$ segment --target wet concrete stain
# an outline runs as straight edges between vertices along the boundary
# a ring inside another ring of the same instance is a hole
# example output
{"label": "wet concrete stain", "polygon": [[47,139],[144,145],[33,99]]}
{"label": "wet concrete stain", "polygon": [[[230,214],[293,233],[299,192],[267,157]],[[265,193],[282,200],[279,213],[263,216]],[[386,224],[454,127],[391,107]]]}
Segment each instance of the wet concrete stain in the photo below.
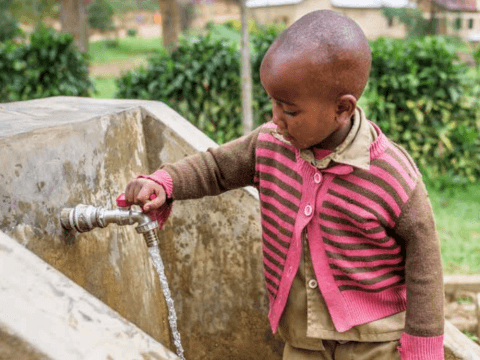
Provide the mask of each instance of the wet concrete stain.
{"label": "wet concrete stain", "polygon": [[[166,158],[174,160],[196,151],[160,121],[135,109],[96,117],[89,121],[0,139],[0,156],[6,156],[19,166],[13,169],[0,164],[0,222],[2,230],[26,244],[29,249],[170,349],[174,349],[168,326],[167,310],[158,279],[151,263],[143,240],[132,227],[109,227],[82,234],[62,230],[58,217],[60,210],[80,203],[112,207],[116,197],[137,174],[154,172]],[[159,232],[161,252],[178,315],[179,327],[188,359],[281,359],[281,340],[271,334],[266,314],[268,310],[263,280],[258,203],[251,195],[241,189],[217,197],[175,202],[172,215],[163,230]],[[47,153],[40,151],[45,143],[49,144]]]}

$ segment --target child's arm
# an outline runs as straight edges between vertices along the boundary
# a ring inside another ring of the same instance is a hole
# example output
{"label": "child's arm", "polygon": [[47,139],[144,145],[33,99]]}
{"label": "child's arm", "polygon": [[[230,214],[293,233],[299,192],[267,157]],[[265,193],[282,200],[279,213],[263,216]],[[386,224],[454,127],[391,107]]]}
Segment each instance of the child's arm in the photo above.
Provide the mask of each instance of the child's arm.
{"label": "child's arm", "polygon": [[[255,169],[255,151],[257,139],[261,126],[251,133],[216,148],[211,148],[204,152],[187,157],[174,163],[165,165],[151,175],[142,175],[128,184],[125,193],[127,200],[140,205],[147,212],[161,208],[167,199],[178,200],[199,198],[206,196],[217,195],[228,190],[250,185],[254,185]],[[164,209],[162,218],[154,215],[161,224],[165,222],[170,212]],[[151,194],[157,194],[157,199],[153,201],[148,200]],[[164,208],[168,206],[168,201]]]}
{"label": "child's arm", "polygon": [[401,345],[399,349],[402,360],[444,360],[443,344],[444,322],[444,294],[440,244],[433,217],[433,213],[425,186],[420,178],[408,201],[404,206],[400,217],[395,228],[396,233],[404,243],[405,249],[405,270],[407,293],[407,305],[405,330],[400,339]]}

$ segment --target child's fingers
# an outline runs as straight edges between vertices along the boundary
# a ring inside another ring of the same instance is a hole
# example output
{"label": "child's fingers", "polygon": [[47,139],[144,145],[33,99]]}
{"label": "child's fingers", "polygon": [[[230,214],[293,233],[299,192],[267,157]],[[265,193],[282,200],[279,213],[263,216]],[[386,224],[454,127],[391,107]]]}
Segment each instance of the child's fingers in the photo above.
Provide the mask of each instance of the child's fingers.
{"label": "child's fingers", "polygon": [[128,202],[132,203],[136,203],[136,195],[138,191],[137,188],[138,184],[138,180],[137,179],[132,181],[130,181],[125,190],[125,198]]}
{"label": "child's fingers", "polygon": [[155,191],[156,198],[153,200],[148,201],[143,208],[146,212],[150,211],[151,210],[159,208],[165,203],[166,199],[166,195],[164,190],[162,186],[159,186],[159,188],[154,190],[158,190],[159,191]]}
{"label": "child's fingers", "polygon": [[151,195],[155,193],[154,185],[158,185],[151,181],[150,181],[142,184],[142,185],[139,189],[136,195],[136,201],[135,203],[142,206],[142,207],[149,202],[151,201],[149,199],[150,195]]}

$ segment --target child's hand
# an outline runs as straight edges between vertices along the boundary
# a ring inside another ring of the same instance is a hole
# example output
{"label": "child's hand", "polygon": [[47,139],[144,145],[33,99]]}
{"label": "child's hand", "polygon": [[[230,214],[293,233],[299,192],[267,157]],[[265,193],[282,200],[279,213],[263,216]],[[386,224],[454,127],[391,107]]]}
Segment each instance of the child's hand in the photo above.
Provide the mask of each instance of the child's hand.
{"label": "child's hand", "polygon": [[[165,203],[166,199],[166,194],[164,188],[160,185],[153,181],[148,179],[139,178],[132,181],[127,185],[125,192],[125,196],[126,200],[130,202],[141,206],[144,212],[148,212],[155,209],[159,208]],[[150,201],[149,199],[152,194],[156,194],[156,199]]]}

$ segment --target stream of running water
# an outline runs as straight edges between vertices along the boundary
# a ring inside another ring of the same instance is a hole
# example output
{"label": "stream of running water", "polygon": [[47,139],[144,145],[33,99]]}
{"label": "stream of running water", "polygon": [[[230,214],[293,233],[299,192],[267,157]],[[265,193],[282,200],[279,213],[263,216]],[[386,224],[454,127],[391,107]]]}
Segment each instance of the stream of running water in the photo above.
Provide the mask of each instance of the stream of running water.
{"label": "stream of running water", "polygon": [[174,305],[174,301],[171,295],[164,269],[164,265],[160,255],[158,245],[155,245],[148,248],[149,253],[151,257],[158,274],[161,285],[168,309],[168,318],[170,327],[173,337],[174,341],[177,351],[177,355],[180,359],[185,360],[183,348],[181,342],[180,334],[177,327],[177,318],[175,309]]}

